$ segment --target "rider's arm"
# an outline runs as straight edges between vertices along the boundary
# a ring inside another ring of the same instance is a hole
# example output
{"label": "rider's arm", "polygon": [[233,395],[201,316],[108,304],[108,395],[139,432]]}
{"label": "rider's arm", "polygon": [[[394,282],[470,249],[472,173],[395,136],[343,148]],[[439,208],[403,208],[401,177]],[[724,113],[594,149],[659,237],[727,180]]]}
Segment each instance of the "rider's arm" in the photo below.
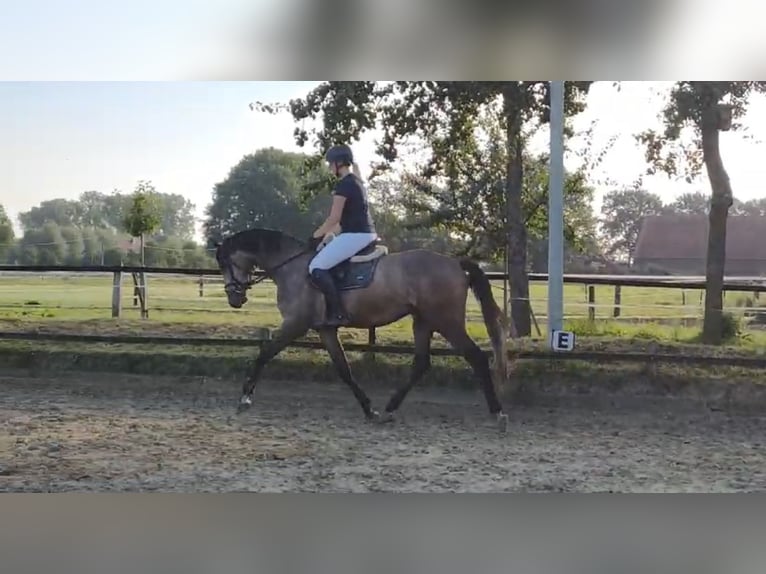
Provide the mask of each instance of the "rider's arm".
{"label": "rider's arm", "polygon": [[337,194],[333,196],[333,201],[330,213],[324,223],[314,232],[313,236],[317,238],[322,238],[326,235],[331,232],[337,233],[340,227],[340,223],[344,205],[346,201],[346,197]]}

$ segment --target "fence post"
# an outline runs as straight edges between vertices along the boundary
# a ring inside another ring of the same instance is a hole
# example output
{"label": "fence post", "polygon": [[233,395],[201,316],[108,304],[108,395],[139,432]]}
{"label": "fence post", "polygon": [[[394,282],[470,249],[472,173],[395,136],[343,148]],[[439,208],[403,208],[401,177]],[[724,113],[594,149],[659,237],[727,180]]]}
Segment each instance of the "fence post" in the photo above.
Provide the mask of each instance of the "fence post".
{"label": "fence post", "polygon": [[115,271],[113,274],[112,301],[112,312],[111,314],[112,318],[119,318],[121,313],[121,295],[122,275],[122,271]]}
{"label": "fence post", "polygon": [[134,285],[134,306],[136,303],[136,295],[140,304],[140,314],[141,318],[148,318],[147,287],[147,280],[144,271],[132,272],[132,274]]}
{"label": "fence post", "polygon": [[621,285],[616,285],[614,289],[614,302],[613,317],[618,318],[621,313]]}
{"label": "fence post", "polygon": [[199,297],[204,297],[204,276],[200,276],[199,279],[198,283],[199,287]]}
{"label": "fence post", "polygon": [[588,321],[595,321],[595,285],[587,285],[588,307]]}
{"label": "fence post", "polygon": [[148,307],[148,283],[146,274],[142,271],[140,275],[141,279],[141,290],[140,288],[141,296],[141,317],[147,320],[149,316]]}
{"label": "fence post", "polygon": [[[368,329],[368,345],[373,346],[376,344],[376,327],[372,327]],[[375,361],[376,356],[374,351],[370,350],[367,354],[367,356],[370,360]]]}

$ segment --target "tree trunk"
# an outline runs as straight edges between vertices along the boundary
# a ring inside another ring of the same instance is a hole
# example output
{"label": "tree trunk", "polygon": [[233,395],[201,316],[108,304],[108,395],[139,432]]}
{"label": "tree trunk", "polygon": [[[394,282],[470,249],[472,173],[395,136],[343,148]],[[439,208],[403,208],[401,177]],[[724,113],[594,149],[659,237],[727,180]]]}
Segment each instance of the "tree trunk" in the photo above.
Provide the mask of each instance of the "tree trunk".
{"label": "tree trunk", "polygon": [[704,112],[702,124],[702,136],[703,158],[711,185],[712,192],[709,213],[709,226],[706,274],[705,306],[702,339],[705,344],[719,345],[722,343],[723,288],[726,256],[727,214],[733,202],[733,196],[728,175],[722,162],[719,143],[719,122],[720,115],[718,107],[714,104]]}
{"label": "tree trunk", "polygon": [[529,284],[527,272],[527,234],[522,203],[523,176],[522,165],[521,111],[517,103],[520,99],[519,88],[515,82],[509,82],[503,93],[506,124],[506,146],[508,163],[506,173],[506,215],[508,234],[508,267],[507,271],[510,281],[511,315],[519,337],[531,336],[531,328],[529,294]]}

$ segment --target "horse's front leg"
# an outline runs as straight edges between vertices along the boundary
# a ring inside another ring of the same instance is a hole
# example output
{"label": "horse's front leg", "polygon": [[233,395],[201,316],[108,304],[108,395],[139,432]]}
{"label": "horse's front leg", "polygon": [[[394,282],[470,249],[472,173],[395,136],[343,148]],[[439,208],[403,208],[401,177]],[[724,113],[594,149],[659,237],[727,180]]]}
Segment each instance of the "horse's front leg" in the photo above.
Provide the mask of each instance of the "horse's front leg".
{"label": "horse's front leg", "polygon": [[243,385],[242,392],[237,412],[240,413],[248,409],[252,404],[252,397],[258,380],[266,364],[275,357],[291,343],[300,337],[306,334],[308,330],[308,325],[304,322],[284,322],[281,326],[275,338],[271,339],[262,346],[248,377]]}
{"label": "horse's front leg", "polygon": [[332,360],[341,379],[348,385],[362,409],[365,416],[368,420],[377,420],[381,417],[378,412],[372,408],[370,399],[356,381],[352,373],[344,350],[338,336],[338,332],[337,328],[323,328],[319,331],[320,337]]}

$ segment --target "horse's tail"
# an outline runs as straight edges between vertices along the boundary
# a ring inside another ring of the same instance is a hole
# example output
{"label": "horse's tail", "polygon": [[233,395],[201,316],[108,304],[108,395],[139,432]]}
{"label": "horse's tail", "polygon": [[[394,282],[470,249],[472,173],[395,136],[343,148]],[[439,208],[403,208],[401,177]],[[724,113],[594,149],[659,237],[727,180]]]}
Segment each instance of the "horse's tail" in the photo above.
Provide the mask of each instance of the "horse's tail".
{"label": "horse's tail", "polygon": [[[480,304],[483,317],[492,344],[494,359],[494,366],[497,384],[502,384],[506,382],[508,374],[508,361],[506,343],[509,324],[504,314],[495,301],[489,280],[478,264],[468,259],[461,259],[460,264],[461,268],[468,273],[469,281],[469,287]],[[513,332],[512,325],[510,331]]]}

